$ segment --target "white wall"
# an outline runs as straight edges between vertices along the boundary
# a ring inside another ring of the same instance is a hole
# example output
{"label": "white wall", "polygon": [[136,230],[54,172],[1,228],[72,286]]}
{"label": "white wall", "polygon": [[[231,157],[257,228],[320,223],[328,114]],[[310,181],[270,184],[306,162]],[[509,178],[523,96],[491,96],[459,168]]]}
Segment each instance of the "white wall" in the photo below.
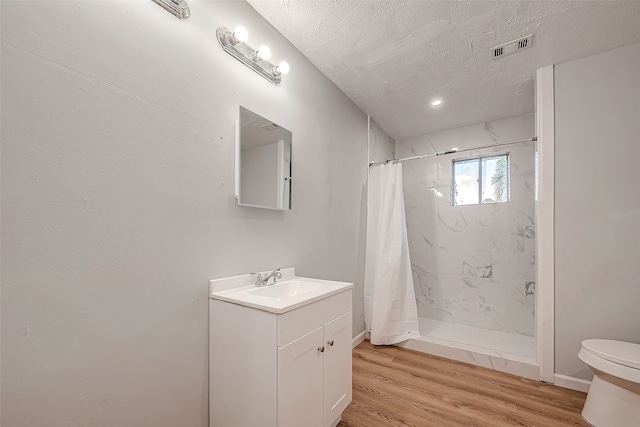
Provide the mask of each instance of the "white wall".
{"label": "white wall", "polygon": [[385,131],[370,118],[369,121],[369,162],[377,162],[392,159],[395,157],[395,141],[387,135]]}
{"label": "white wall", "polygon": [[640,43],[556,66],[554,70],[555,94],[555,299],[555,356],[557,373],[587,379],[592,377],[586,367],[577,357],[581,341],[590,338],[617,339],[640,343],[640,318],[639,314],[640,292],[637,269],[640,264],[640,194],[638,173],[640,121]]}
{"label": "white wall", "polygon": [[[534,143],[529,142],[507,146],[477,150],[405,162],[403,167],[404,193],[410,254],[419,315],[424,318],[530,336],[535,334],[535,256]],[[534,116],[530,114],[411,138],[396,143],[397,157],[407,157],[445,152],[455,148],[464,149],[530,138],[534,136]],[[503,154],[510,155],[510,203],[458,206],[451,206],[452,160]]]}
{"label": "white wall", "polygon": [[[367,117],[245,2],[190,2],[192,18],[181,22],[150,1],[104,2],[2,2],[2,52],[2,296],[2,408],[0,422],[3,426],[207,426],[208,279],[291,265],[302,275],[354,282],[354,335],[363,330],[362,283],[364,260],[365,189],[367,172]],[[293,212],[279,212],[238,206],[233,194],[233,134],[240,104],[293,131]],[[292,71],[277,88],[225,53],[215,39],[216,27],[241,24],[249,28],[251,45],[270,44],[275,61],[287,59]]]}

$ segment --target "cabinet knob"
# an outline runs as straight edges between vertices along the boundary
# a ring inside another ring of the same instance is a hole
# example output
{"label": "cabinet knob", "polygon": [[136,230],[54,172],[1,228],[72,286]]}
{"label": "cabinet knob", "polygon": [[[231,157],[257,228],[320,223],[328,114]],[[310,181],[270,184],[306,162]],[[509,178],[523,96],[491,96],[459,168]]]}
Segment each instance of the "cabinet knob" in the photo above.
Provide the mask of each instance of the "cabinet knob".
{"label": "cabinet knob", "polygon": [[334,340],[329,340],[331,341],[327,341],[327,343],[329,346],[333,346],[334,344]]}
{"label": "cabinet knob", "polygon": [[323,351],[324,353],[325,347],[323,346],[319,347],[318,346],[318,351],[322,353]]}

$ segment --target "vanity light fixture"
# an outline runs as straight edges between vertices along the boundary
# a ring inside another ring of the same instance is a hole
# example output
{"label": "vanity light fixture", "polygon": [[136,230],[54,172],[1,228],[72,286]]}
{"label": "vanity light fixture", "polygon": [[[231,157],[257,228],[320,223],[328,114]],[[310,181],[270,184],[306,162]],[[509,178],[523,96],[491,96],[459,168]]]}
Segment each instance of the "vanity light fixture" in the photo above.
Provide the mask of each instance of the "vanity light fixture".
{"label": "vanity light fixture", "polygon": [[188,19],[190,16],[190,9],[185,0],[152,0],[166,10],[175,16],[180,19]]}
{"label": "vanity light fixture", "polygon": [[289,64],[283,61],[276,66],[268,61],[271,57],[271,51],[269,47],[263,45],[257,51],[246,43],[249,34],[243,26],[237,26],[232,33],[229,29],[223,27],[219,27],[216,32],[217,39],[224,50],[239,61],[275,85],[280,84],[282,75],[289,73]]}

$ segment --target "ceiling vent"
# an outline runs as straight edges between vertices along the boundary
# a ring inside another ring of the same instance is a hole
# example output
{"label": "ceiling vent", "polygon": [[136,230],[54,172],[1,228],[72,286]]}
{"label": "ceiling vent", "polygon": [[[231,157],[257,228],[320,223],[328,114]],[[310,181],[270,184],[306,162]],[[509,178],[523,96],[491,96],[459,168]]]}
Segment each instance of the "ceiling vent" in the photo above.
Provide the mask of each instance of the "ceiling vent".
{"label": "ceiling vent", "polygon": [[526,36],[504,44],[495,47],[490,50],[491,59],[495,59],[509,55],[531,47],[532,44],[533,34],[531,34]]}
{"label": "ceiling vent", "polygon": [[268,123],[260,126],[263,129],[267,131],[272,131],[280,128],[280,126],[274,123]]}

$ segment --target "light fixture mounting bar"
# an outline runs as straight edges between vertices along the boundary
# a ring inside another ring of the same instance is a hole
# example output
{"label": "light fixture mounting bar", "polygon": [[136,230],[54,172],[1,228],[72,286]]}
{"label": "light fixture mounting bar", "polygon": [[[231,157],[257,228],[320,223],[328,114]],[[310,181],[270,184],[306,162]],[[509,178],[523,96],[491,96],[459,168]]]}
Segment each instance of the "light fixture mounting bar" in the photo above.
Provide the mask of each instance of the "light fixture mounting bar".
{"label": "light fixture mounting bar", "polygon": [[281,81],[281,74],[273,74],[274,65],[266,60],[261,60],[255,61],[252,57],[256,50],[252,48],[245,43],[240,41],[234,44],[232,38],[233,33],[228,29],[224,27],[219,27],[216,32],[217,39],[222,47],[226,52],[263,77],[275,85],[279,85]]}
{"label": "light fixture mounting bar", "polygon": [[152,0],[166,10],[175,16],[180,19],[188,19],[190,16],[190,9],[185,0]]}

